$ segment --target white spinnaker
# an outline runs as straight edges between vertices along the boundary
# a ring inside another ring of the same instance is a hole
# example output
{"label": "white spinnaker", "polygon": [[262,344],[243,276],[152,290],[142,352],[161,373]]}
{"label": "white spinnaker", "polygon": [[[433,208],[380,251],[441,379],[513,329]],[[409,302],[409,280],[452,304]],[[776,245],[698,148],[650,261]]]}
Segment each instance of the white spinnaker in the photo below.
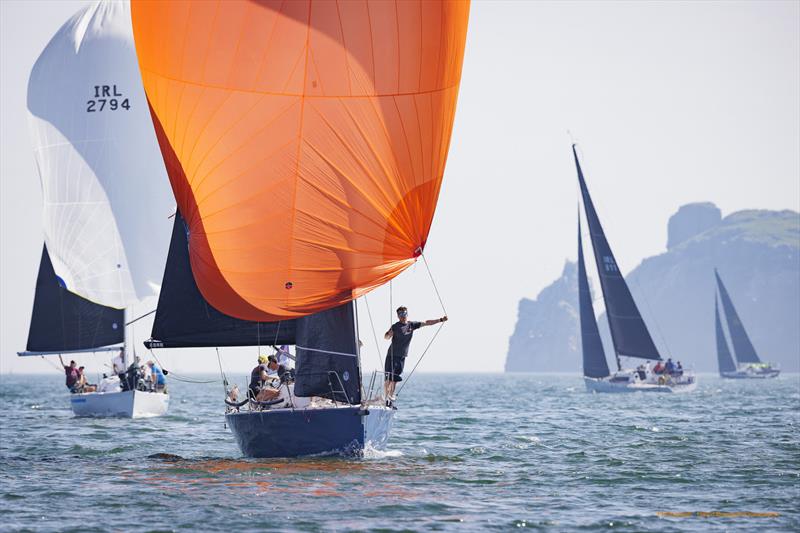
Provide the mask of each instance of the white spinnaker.
{"label": "white spinnaker", "polygon": [[171,231],[170,215],[174,212],[174,201],[152,124],[135,53],[128,2],[101,1],[79,12],[63,25],[45,48],[32,69],[28,87],[28,105],[31,135],[43,193],[43,221],[46,244],[56,273],[70,291],[102,305],[122,308],[157,292],[163,274]]}

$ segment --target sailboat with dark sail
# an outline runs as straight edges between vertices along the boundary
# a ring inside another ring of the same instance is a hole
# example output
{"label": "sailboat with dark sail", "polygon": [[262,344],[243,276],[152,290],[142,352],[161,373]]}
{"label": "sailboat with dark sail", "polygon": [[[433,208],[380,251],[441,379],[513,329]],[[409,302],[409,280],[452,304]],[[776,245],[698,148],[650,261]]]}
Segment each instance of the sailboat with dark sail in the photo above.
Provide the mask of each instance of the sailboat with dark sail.
{"label": "sailboat with dark sail", "polygon": [[734,306],[729,294],[716,268],[715,275],[719,298],[722,303],[733,348],[732,352],[727,341],[720,317],[718,301],[715,296],[715,328],[719,373],[721,377],[732,379],[760,379],[773,378],[779,376],[780,370],[769,363],[762,362],[755,349]]}
{"label": "sailboat with dark sail", "polygon": [[[595,392],[684,392],[696,389],[696,379],[693,373],[675,365],[669,360],[665,366],[661,364],[662,358],[654,343],[623,276],[619,269],[600,222],[587,188],[574,144],[572,148],[586,217],[601,287],[618,370],[612,375],[607,364],[594,312],[584,261],[579,223],[578,245],[580,322],[583,358],[584,378],[587,390]],[[623,369],[621,356],[645,360],[649,362],[634,369]],[[655,368],[650,369],[649,361],[659,361]]]}
{"label": "sailboat with dark sail", "polygon": [[[168,248],[169,226],[165,223],[173,202],[151,124],[133,46],[129,4],[103,0],[81,10],[61,27],[35,62],[27,88],[31,136],[42,187],[44,240],[26,350],[19,356],[40,356],[117,351],[124,347],[126,338],[125,310],[156,292]],[[113,375],[99,383],[98,389],[72,387],[71,406],[77,416],[155,416],[166,412],[169,394],[122,388],[118,377]],[[123,351],[122,368],[132,364]]]}
{"label": "sailboat with dark sail", "polygon": [[226,389],[226,420],[245,456],[282,457],[326,453],[356,452],[386,444],[396,405],[381,396],[383,377],[367,385],[361,371],[355,300],[385,284],[416,262],[425,248],[441,186],[459,90],[469,10],[469,2],[375,1],[348,3],[301,1],[280,3],[225,1],[194,3],[190,9],[175,9],[170,3],[132,1],[132,18],[138,58],[154,126],[179,209],[149,348],[295,345],[296,371],[281,381],[268,401]]}

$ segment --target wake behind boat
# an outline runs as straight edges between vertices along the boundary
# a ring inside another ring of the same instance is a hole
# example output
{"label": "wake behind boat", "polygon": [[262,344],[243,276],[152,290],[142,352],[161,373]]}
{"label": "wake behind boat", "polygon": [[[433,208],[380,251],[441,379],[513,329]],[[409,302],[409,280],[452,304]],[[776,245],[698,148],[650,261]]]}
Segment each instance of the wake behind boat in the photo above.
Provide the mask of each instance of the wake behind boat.
{"label": "wake behind boat", "polygon": [[[694,374],[683,369],[680,362],[674,364],[670,358],[663,366],[658,351],[618,266],[604,233],[587,188],[574,144],[572,148],[586,216],[607,314],[618,370],[612,375],[608,367],[593,307],[584,260],[579,215],[578,234],[578,263],[579,305],[584,377],[587,390],[593,392],[688,392],[694,390],[697,384]],[[648,364],[632,369],[622,369],[621,356],[647,360]],[[653,360],[660,362],[652,370],[648,362]]]}
{"label": "wake behind boat", "polygon": [[719,373],[721,377],[732,379],[764,379],[777,377],[781,371],[770,363],[763,363],[759,357],[740,319],[727,290],[715,268],[715,275],[719,297],[722,303],[727,321],[728,331],[732,341],[735,358],[731,351],[721,322],[717,298],[715,298],[715,328]]}

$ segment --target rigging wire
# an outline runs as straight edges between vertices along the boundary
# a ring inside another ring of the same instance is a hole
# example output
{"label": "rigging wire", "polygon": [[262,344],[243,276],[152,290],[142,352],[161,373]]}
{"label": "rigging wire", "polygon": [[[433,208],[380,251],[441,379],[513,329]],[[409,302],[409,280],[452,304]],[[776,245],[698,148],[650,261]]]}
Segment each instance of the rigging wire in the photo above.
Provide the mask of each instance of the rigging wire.
{"label": "rigging wire", "polygon": [[276,330],[275,337],[273,342],[273,346],[274,348],[277,344],[277,340],[278,341],[280,329],[282,321],[279,320],[277,325]]}
{"label": "rigging wire", "polygon": [[442,299],[430,269],[426,258],[424,254],[420,249],[420,255],[422,258],[429,276],[442,309],[445,316],[447,315],[447,313]]}
{"label": "rigging wire", "polygon": [[156,309],[153,310],[138,317],[130,321],[125,324],[127,326],[131,325],[140,320],[156,312],[158,310]]}
{"label": "rigging wire", "polygon": [[228,392],[228,387],[229,383],[225,374],[222,366],[221,359],[218,347],[215,347],[217,357],[224,390],[224,394],[227,398]]}
{"label": "rigging wire", "polygon": [[57,364],[43,356],[40,356],[42,360],[43,360],[49,364],[60,373],[64,370]]}
{"label": "rigging wire", "polygon": [[[436,331],[429,341],[426,347],[418,359],[408,376],[403,382],[395,396],[399,396],[402,391],[427,353],[444,326],[444,322],[441,322]],[[433,286],[442,309],[445,316],[447,315],[446,309],[426,259],[423,252],[420,249],[420,254],[426,267],[430,279]]]}
{"label": "rigging wire", "polygon": [[376,356],[378,357],[379,367],[381,367],[383,362],[380,355],[381,353],[380,347],[376,332],[367,297],[367,295],[364,295],[364,300],[366,304],[369,319],[376,348]]}
{"label": "rigging wire", "polygon": [[[171,379],[175,379],[177,381],[194,384],[205,384],[216,383],[218,380],[195,380],[191,378],[183,377],[177,374],[172,371],[167,371],[167,374],[171,376],[170,380]],[[164,366],[155,354],[155,353],[151,348],[149,352],[161,368],[164,371]]]}
{"label": "rigging wire", "polygon": [[395,396],[399,396],[404,388],[406,383],[410,380],[414,373],[414,372],[419,365],[443,327],[444,323],[440,323],[436,331],[428,343],[425,349],[412,369],[412,370],[403,382],[400,388],[397,392]]}

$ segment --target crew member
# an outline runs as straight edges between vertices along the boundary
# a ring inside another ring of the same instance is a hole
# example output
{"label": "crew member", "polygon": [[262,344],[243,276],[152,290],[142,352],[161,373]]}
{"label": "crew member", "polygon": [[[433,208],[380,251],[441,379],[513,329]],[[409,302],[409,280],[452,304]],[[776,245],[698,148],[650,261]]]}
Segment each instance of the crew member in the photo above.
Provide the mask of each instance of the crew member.
{"label": "crew member", "polygon": [[124,348],[120,348],[120,350],[116,357],[112,358],[112,370],[115,375],[117,375],[121,383],[125,378],[125,374],[126,370],[124,360]]}
{"label": "crew member", "polygon": [[408,321],[408,310],[404,305],[397,309],[398,322],[394,323],[384,336],[387,340],[391,339],[391,344],[387,352],[385,363],[385,376],[384,389],[387,405],[391,405],[395,398],[396,383],[402,380],[401,376],[414,330],[424,326],[428,326],[447,321],[447,316],[422,322]]}
{"label": "crew member", "polygon": [[151,360],[147,362],[147,366],[150,370],[151,385],[155,393],[165,391],[166,387],[166,380],[164,372],[160,367]]}
{"label": "crew member", "polygon": [[251,372],[251,380],[248,389],[248,396],[250,399],[257,400],[260,392],[262,391],[263,383],[269,379],[268,374],[269,369],[268,364],[268,359],[266,355],[260,355],[258,358],[258,364]]}
{"label": "crew member", "polygon": [[64,369],[66,377],[66,387],[69,389],[70,393],[75,393],[79,392],[79,383],[80,375],[75,361],[71,359],[69,366],[65,365],[61,355],[59,355],[60,362]]}

